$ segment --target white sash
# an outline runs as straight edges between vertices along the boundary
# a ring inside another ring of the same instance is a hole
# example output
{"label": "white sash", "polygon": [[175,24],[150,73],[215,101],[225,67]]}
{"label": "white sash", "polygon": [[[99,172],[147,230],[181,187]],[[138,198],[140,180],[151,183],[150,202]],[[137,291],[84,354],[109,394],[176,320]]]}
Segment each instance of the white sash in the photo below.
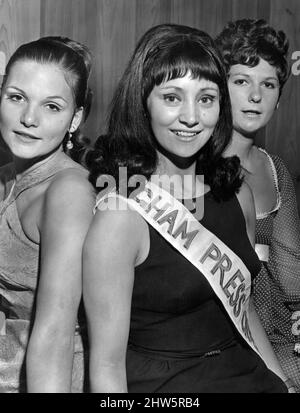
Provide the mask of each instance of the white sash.
{"label": "white sash", "polygon": [[[221,301],[238,331],[250,346],[260,355],[252,337],[248,320],[249,302],[251,287],[251,277],[248,270],[240,258],[225,244],[199,222],[194,217],[182,203],[178,201],[168,192],[148,181],[143,191],[128,199],[116,194],[108,194],[108,197],[113,196],[122,198],[132,207],[171,244],[175,248],[199,270],[206,278],[216,294]],[[103,199],[103,198],[97,201],[96,207]]]}

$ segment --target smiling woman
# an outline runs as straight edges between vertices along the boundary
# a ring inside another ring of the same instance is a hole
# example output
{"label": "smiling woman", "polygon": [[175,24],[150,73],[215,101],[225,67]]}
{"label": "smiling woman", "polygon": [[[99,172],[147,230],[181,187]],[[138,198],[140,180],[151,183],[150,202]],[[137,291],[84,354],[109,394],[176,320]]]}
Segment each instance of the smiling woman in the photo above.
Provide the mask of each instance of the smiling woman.
{"label": "smiling woman", "polygon": [[205,79],[193,79],[190,72],[184,77],[170,80],[154,87],[147,100],[147,105],[151,120],[151,127],[159,145],[166,150],[178,156],[188,158],[192,156],[196,153],[204,146],[211,136],[219,116],[219,87],[214,83]]}
{"label": "smiling woman", "polygon": [[90,53],[84,46],[66,38],[48,37],[21,46],[12,56],[7,65],[1,92],[0,111],[0,128],[3,139],[10,151],[13,162],[0,169],[0,321],[0,392],[48,392],[83,391],[83,347],[77,315],[81,294],[81,250],[91,217],[93,193],[85,170],[63,151],[67,148],[77,144],[75,134],[88,107],[88,81],[90,69]]}
{"label": "smiling woman", "polygon": [[[285,392],[285,386],[279,377],[284,376],[260,325],[250,300],[251,280],[259,271],[259,262],[251,245],[254,233],[254,206],[250,191],[241,181],[239,160],[235,157],[224,159],[222,153],[230,141],[232,130],[232,122],[226,74],[219,55],[210,37],[205,33],[189,27],[176,25],[161,25],[152,28],[141,38],[117,88],[110,113],[107,136],[98,138],[95,148],[86,158],[91,171],[90,178],[94,184],[101,173],[105,173],[117,179],[126,166],[129,179],[137,174],[146,177],[145,185],[125,199],[120,189],[97,201],[94,218],[88,232],[83,251],[83,294],[89,323],[91,388],[95,392]],[[193,184],[183,188],[186,199],[192,202],[201,199],[204,204],[204,215],[200,221],[183,205],[182,198],[175,199],[172,188],[165,184],[178,175],[184,184],[187,177]],[[258,349],[269,354],[268,365],[276,374],[270,372],[257,353]],[[162,179],[160,187],[150,180],[154,175],[167,176],[169,180]],[[199,191],[199,173],[204,174],[204,190]]]}
{"label": "smiling woman", "polygon": [[82,118],[82,107],[74,111],[75,104],[72,91],[66,82],[61,70],[54,65],[47,65],[32,61],[16,61],[5,82],[2,90],[1,109],[1,131],[4,140],[14,157],[20,169],[26,169],[28,163],[48,155],[59,148],[68,131],[73,132],[78,128]]}

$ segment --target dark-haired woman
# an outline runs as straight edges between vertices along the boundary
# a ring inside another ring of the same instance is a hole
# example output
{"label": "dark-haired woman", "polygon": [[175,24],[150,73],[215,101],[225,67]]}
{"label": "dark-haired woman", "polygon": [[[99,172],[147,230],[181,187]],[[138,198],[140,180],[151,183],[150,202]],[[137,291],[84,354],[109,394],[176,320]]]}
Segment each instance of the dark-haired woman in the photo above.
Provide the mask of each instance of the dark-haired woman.
{"label": "dark-haired woman", "polygon": [[282,160],[277,155],[272,155],[254,144],[257,132],[267,124],[278,106],[281,93],[289,74],[287,58],[288,42],[284,33],[271,27],[263,20],[243,19],[228,24],[217,38],[217,43],[224,58],[228,74],[228,85],[231,98],[233,119],[233,129],[232,142],[225,152],[227,156],[239,155],[243,169],[242,173],[253,192],[256,210],[256,250],[262,262],[262,269],[255,281],[253,296],[256,308],[266,332],[285,373],[299,392],[300,388],[300,332],[299,328],[300,308],[300,227],[295,192],[291,177]]}
{"label": "dark-haired woman", "polygon": [[61,392],[82,391],[83,369],[83,350],[77,319],[77,314],[82,291],[81,276],[82,271],[81,258],[82,246],[91,218],[90,210],[94,202],[93,192],[85,169],[71,159],[65,152],[79,149],[75,135],[88,107],[88,81],[90,69],[90,52],[82,45],[67,38],[47,37],[20,46],[8,61],[1,91],[0,116],[0,128],[3,139],[10,151],[13,161],[0,169],[0,392]]}
{"label": "dark-haired woman", "polygon": [[[254,208],[251,192],[241,181],[238,158],[223,159],[221,155],[231,136],[231,112],[226,76],[221,61],[210,37],[205,33],[188,27],[176,25],[162,25],[150,29],[141,39],[118,86],[113,103],[107,135],[97,141],[95,150],[87,156],[92,182],[99,187],[107,180],[108,186],[100,192],[95,215],[87,236],[84,248],[84,278],[83,291],[89,326],[91,390],[98,392],[285,392],[284,376],[249,300],[251,280],[258,273],[260,265],[252,246],[254,231]],[[271,373],[256,351],[262,352]]]}

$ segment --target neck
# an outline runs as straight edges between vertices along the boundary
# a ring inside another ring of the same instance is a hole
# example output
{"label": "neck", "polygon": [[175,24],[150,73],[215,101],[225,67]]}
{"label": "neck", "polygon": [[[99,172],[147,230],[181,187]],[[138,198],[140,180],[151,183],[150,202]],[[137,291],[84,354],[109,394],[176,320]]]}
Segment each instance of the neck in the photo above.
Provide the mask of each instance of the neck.
{"label": "neck", "polygon": [[247,165],[247,163],[250,159],[253,150],[255,146],[254,147],[254,142],[253,138],[246,137],[242,134],[241,133],[234,130],[233,133],[231,141],[229,145],[226,149],[224,153],[225,157],[227,157],[237,155],[240,159],[242,167],[243,166]]}
{"label": "neck", "polygon": [[16,173],[16,178],[17,180],[21,179],[23,175],[27,173],[32,169],[47,162],[47,161],[53,157],[59,152],[63,152],[61,145],[60,147],[42,156],[35,157],[30,159],[26,159],[15,157],[13,157],[13,160]]}
{"label": "neck", "polygon": [[158,152],[158,158],[159,160],[158,165],[151,179],[157,179],[162,188],[171,193],[176,199],[191,199],[195,197],[202,196],[208,189],[201,178],[196,176],[196,161],[184,168],[178,166],[178,164],[173,163],[171,159],[160,152]]}
{"label": "neck", "polygon": [[175,155],[168,153],[164,153],[159,150],[158,153],[158,165],[155,174],[171,176],[178,175],[182,177],[186,175],[190,175],[194,177],[196,169],[196,159],[191,160],[191,158],[185,158]]}

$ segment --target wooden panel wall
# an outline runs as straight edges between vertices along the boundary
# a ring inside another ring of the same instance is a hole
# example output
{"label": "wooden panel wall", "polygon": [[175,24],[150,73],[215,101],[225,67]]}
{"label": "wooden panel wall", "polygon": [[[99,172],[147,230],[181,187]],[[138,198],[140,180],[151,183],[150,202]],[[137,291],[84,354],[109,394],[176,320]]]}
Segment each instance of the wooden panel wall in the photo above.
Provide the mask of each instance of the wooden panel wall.
{"label": "wooden panel wall", "polygon": [[[94,91],[94,102],[90,117],[84,129],[85,134],[93,139],[103,131],[107,109],[117,82],[121,75],[139,37],[150,27],[157,24],[171,22],[197,27],[215,36],[228,21],[244,17],[264,18],[277,28],[283,29],[290,37],[291,51],[300,50],[300,0],[295,0],[0,0],[0,77],[4,61],[19,44],[46,35],[65,35],[85,43],[94,54],[94,70],[91,77],[91,85]],[[300,76],[291,75],[283,94],[278,111],[269,125],[258,137],[258,143],[283,157],[293,174],[300,177]]]}

